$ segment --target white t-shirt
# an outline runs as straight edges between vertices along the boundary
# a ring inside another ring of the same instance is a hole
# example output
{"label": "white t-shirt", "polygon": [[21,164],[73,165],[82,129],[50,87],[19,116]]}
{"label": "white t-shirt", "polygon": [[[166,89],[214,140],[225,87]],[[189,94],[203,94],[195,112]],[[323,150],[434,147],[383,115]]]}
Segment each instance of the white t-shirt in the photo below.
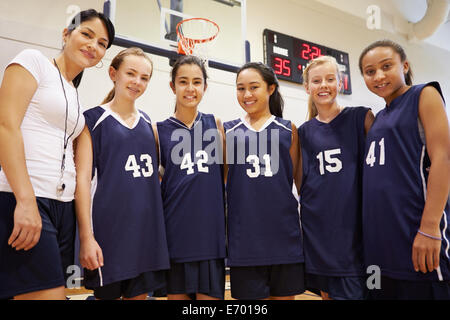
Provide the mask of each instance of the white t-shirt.
{"label": "white t-shirt", "polygon": [[[61,196],[56,193],[61,174],[61,165],[64,146],[64,141],[66,110],[66,101],[58,71],[54,64],[38,50],[28,49],[18,54],[9,64],[19,64],[31,73],[38,83],[37,89],[26,111],[21,127],[24,144],[26,164],[33,188],[36,196],[67,202],[74,199],[76,179],[73,150],[73,141],[81,132],[85,124],[85,120],[81,108],[78,107],[76,89],[62,77],[62,79],[68,102],[68,108],[66,140],[73,131],[78,118],[78,123],[74,133],[67,143],[65,166],[63,178],[65,189]],[[4,172],[0,170],[0,191],[12,192]]]}

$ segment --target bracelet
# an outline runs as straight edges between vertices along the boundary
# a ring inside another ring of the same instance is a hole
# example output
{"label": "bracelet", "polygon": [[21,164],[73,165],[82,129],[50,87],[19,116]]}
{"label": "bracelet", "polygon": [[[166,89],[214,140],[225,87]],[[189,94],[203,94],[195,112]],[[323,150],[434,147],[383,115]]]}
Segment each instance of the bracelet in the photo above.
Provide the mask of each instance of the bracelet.
{"label": "bracelet", "polygon": [[423,232],[419,230],[418,229],[418,233],[424,236],[435,240],[440,240],[441,242],[442,238],[440,237],[436,237]]}

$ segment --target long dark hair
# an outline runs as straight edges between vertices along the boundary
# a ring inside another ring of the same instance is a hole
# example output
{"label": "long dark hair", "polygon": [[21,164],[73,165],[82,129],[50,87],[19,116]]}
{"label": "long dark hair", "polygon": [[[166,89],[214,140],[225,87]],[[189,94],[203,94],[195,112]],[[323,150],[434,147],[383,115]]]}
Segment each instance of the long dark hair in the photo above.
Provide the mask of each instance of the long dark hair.
{"label": "long dark hair", "polygon": [[[203,62],[203,60],[196,56],[192,55],[181,55],[175,62],[172,67],[171,74],[171,81],[173,86],[175,86],[175,81],[177,73],[179,69],[182,65],[189,64],[197,65],[201,70],[203,75],[204,84],[206,87],[208,78],[207,71],[205,66],[205,62]],[[176,110],[176,105],[175,107],[175,112]]]}
{"label": "long dark hair", "polygon": [[[370,51],[378,47],[388,47],[392,49],[397,53],[399,54],[402,63],[406,61],[407,57],[405,52],[403,48],[397,43],[391,40],[387,39],[382,39],[384,40],[379,40],[374,42],[365,48],[362,52],[359,58],[359,67],[361,74],[363,74],[362,63],[362,61],[366,54]],[[411,66],[409,66],[409,70],[408,71],[405,75],[405,81],[406,85],[412,85],[412,81],[413,75],[411,68]]]}
{"label": "long dark hair", "polygon": [[[97,11],[93,9],[86,9],[88,10],[81,11],[76,15],[74,17],[71,22],[67,28],[69,34],[79,26],[83,22],[92,20],[96,18],[100,19],[103,23],[107,31],[108,35],[108,42],[107,49],[110,48],[113,42],[115,34],[115,30],[114,26],[110,20],[104,14]],[[83,70],[72,81],[75,87],[78,88],[83,75]]]}
{"label": "long dark hair", "polygon": [[268,87],[275,84],[275,89],[269,99],[269,105],[270,113],[278,117],[282,118],[283,111],[284,107],[284,101],[279,91],[279,83],[277,78],[272,68],[271,68],[264,64],[260,62],[250,62],[243,65],[237,72],[236,79],[243,70],[248,69],[254,69],[259,72],[264,81],[266,82]]}

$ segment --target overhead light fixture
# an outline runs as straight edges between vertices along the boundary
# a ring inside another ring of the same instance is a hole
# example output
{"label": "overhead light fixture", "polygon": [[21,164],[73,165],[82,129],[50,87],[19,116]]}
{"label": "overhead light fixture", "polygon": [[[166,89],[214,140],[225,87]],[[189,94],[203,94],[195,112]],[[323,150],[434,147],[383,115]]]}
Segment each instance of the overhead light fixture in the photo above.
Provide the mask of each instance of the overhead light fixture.
{"label": "overhead light fixture", "polygon": [[215,1],[226,5],[231,7],[238,6],[240,7],[241,6],[241,2],[237,0],[213,0]]}

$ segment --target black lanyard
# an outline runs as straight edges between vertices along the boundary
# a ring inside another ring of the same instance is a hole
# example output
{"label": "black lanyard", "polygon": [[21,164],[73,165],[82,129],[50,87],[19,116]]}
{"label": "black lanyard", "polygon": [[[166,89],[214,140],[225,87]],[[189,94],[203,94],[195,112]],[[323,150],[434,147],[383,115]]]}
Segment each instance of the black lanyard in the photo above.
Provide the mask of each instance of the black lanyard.
{"label": "black lanyard", "polygon": [[67,138],[67,133],[68,111],[68,101],[65,90],[63,82],[61,73],[55,59],[52,59],[58,71],[63,91],[66,103],[65,116],[64,140],[64,146],[61,165],[61,173],[60,180],[57,186],[57,192],[60,196],[62,194],[65,188],[65,184],[63,182],[63,176],[65,168],[65,164],[66,150],[68,143],[70,139],[74,134],[76,130],[79,120],[80,113],[80,109],[79,98],[77,88],[75,88],[76,92],[78,111],[76,123],[73,130],[71,134]]}

